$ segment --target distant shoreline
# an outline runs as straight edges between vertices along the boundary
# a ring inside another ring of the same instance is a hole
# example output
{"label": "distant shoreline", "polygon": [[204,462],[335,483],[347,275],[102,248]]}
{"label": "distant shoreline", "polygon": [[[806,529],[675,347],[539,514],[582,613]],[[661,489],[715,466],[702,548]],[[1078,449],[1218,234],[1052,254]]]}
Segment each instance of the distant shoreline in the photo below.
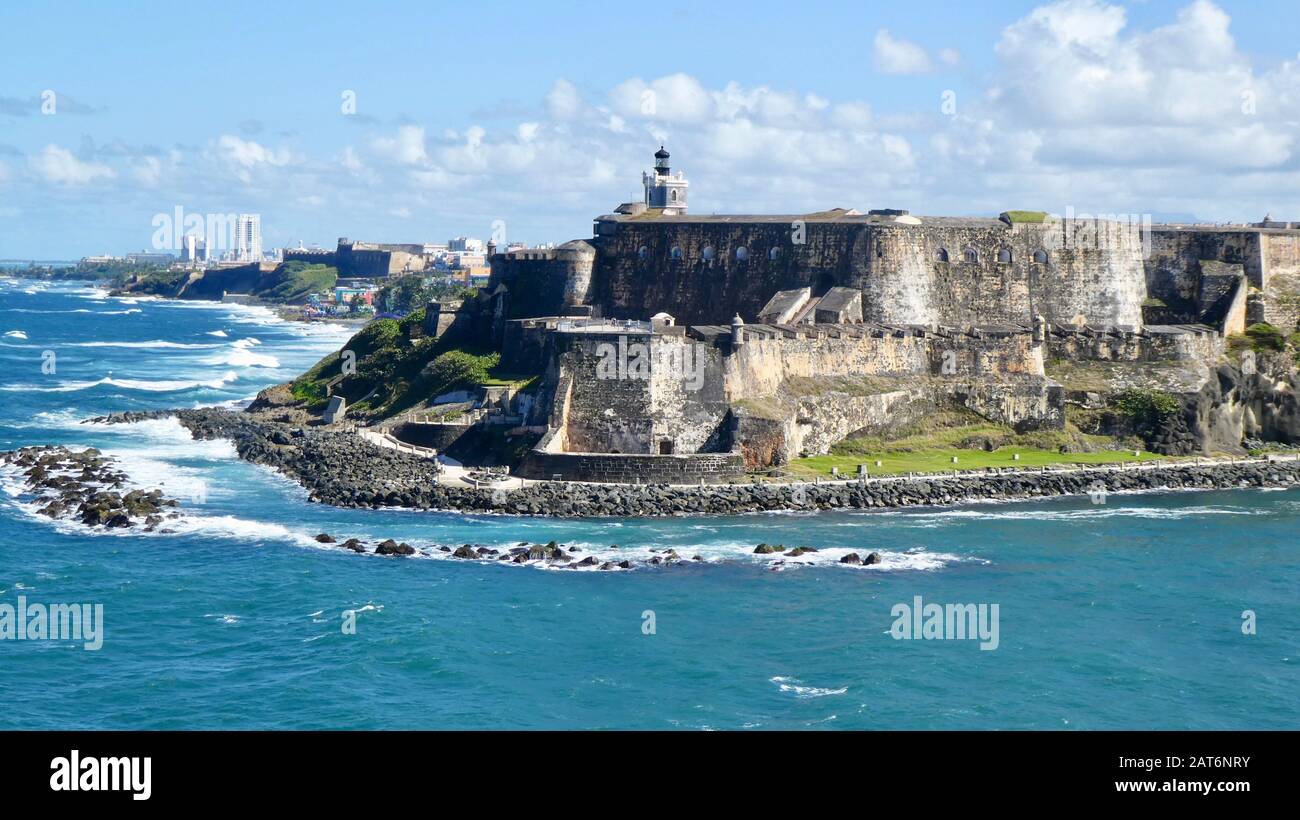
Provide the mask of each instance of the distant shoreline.
{"label": "distant shoreline", "polygon": [[374,317],[334,316],[310,317],[303,314],[303,305],[286,304],[266,301],[254,296],[232,301],[204,299],[181,299],[160,294],[135,294],[129,291],[112,293],[112,279],[107,277],[79,276],[25,276],[25,269],[19,268],[10,269],[4,268],[5,272],[19,279],[48,282],[86,282],[110,292],[114,298],[139,298],[148,297],[171,301],[194,302],[207,302],[217,304],[232,304],[264,307],[274,311],[282,320],[312,324],[338,324],[360,328],[371,321]]}

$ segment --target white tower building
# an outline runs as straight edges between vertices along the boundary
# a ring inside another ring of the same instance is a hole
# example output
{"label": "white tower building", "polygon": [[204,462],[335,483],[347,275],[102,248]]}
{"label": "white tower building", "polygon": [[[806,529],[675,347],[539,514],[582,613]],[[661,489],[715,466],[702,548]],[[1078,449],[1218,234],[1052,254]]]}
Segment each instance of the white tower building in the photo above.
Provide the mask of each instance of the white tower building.
{"label": "white tower building", "polygon": [[260,228],[260,214],[240,214],[237,221],[236,232],[236,249],[238,261],[249,262],[260,262],[262,258],[262,240]]}
{"label": "white tower building", "polygon": [[680,171],[674,177],[671,173],[669,163],[669,154],[662,146],[655,154],[655,164],[653,173],[643,173],[643,183],[645,190],[645,205],[649,208],[662,208],[666,215],[686,214],[687,210],[687,196],[689,184]]}

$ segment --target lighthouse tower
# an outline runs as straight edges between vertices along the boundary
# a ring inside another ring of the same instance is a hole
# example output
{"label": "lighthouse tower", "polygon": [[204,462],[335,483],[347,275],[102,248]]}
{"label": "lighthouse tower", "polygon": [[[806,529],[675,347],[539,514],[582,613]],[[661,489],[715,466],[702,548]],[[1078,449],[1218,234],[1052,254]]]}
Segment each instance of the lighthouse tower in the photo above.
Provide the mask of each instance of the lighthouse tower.
{"label": "lighthouse tower", "polygon": [[653,173],[643,173],[643,183],[645,191],[645,205],[649,208],[661,208],[666,215],[686,214],[687,210],[687,196],[689,184],[680,171],[674,177],[671,172],[669,161],[670,154],[662,146],[655,154],[655,163]]}

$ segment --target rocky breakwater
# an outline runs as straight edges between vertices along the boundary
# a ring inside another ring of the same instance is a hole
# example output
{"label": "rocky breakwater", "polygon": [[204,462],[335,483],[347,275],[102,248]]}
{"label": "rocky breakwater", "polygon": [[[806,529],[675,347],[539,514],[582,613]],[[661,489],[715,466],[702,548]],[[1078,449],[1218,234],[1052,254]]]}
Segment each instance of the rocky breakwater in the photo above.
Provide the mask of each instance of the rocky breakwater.
{"label": "rocky breakwater", "polygon": [[0,453],[0,466],[21,474],[23,487],[18,499],[36,505],[39,514],[52,518],[78,521],[86,526],[116,529],[139,528],[146,532],[158,530],[169,519],[179,514],[169,509],[178,506],[177,500],[165,497],[160,490],[123,490],[129,477],[114,467],[115,461],[93,448],[77,451],[60,446],[38,446]]}
{"label": "rocky breakwater", "polygon": [[437,461],[373,445],[351,432],[312,428],[289,422],[270,420],[248,413],[217,409],[196,409],[171,411],[129,412],[92,419],[97,423],[131,423],[149,419],[174,417],[197,439],[229,439],[242,459],[278,470],[306,487],[313,501],[344,507],[396,506],[422,508],[433,507],[434,496],[430,491],[436,484],[441,468]]}
{"label": "rocky breakwater", "polygon": [[1161,490],[1291,487],[1300,484],[1300,460],[1170,464],[1154,466],[984,473],[864,481],[842,480],[813,483],[771,483],[689,486],[538,482],[515,490],[451,487],[438,484],[439,466],[432,460],[375,446],[350,433],[314,429],[258,419],[254,414],[210,409],[141,414],[119,414],[96,421],[125,422],[173,415],[198,438],[230,438],[244,459],[269,466],[292,476],[310,491],[312,500],[344,507],[396,506],[469,512],[561,517],[631,517],[681,515],[722,515],[784,510],[806,511],[946,505],[977,501],[1027,499],[1069,495]]}
{"label": "rocky breakwater", "polygon": [[544,483],[489,497],[456,491],[441,493],[444,508],[490,511],[514,514],[561,516],[633,516],[734,514],[784,510],[807,511],[945,505],[988,500],[1030,499],[1054,496],[1177,489],[1220,489],[1300,486],[1300,461],[1254,462],[1130,468],[964,475],[936,478],[784,484],[748,484],[681,487],[662,485],[611,485]]}

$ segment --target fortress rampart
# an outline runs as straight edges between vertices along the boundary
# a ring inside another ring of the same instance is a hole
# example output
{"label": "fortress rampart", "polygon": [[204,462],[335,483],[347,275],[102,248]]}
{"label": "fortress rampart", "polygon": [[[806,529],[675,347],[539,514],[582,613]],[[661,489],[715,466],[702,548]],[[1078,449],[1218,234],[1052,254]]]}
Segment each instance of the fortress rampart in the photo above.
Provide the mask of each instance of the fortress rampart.
{"label": "fortress rampart", "polygon": [[862,290],[864,319],[896,324],[1030,323],[1039,313],[1052,321],[1138,326],[1145,293],[1141,238],[1136,230],[1113,230],[1095,238],[1096,226],[1018,223],[972,218],[891,218],[855,216],[714,217],[610,216],[597,220],[592,302],[604,316],[640,319],[665,310],[686,323],[701,323],[736,314],[751,322],[774,292],[808,286],[817,294],[837,286]]}

